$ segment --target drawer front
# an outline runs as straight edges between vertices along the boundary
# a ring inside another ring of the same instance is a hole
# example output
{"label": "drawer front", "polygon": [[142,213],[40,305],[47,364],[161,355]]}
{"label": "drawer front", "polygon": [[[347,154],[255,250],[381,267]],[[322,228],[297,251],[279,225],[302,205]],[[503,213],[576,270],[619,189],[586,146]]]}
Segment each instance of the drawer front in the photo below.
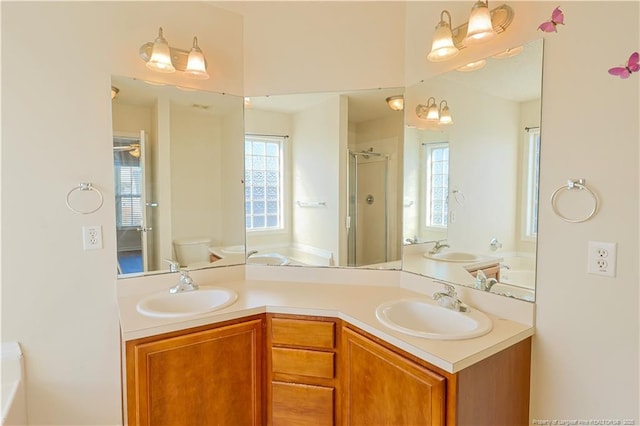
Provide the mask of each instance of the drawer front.
{"label": "drawer front", "polygon": [[334,378],[334,358],[335,354],[331,352],[322,352],[298,349],[276,348],[272,348],[272,371],[275,373],[281,373],[331,379]]}
{"label": "drawer front", "polygon": [[326,387],[296,384],[275,382],[272,385],[272,426],[311,426],[313,425],[322,426],[334,425],[334,389]]}
{"label": "drawer front", "polygon": [[329,322],[302,320],[293,319],[273,318],[271,327],[272,339],[272,344],[290,345],[297,346],[311,347],[323,349],[333,349],[335,344],[335,323]]}

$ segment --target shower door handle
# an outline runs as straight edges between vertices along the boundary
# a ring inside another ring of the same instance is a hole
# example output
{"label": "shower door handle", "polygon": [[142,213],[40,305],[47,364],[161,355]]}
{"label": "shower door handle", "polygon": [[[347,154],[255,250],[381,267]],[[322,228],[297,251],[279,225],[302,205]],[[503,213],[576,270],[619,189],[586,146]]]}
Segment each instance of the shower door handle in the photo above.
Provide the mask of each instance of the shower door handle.
{"label": "shower door handle", "polygon": [[366,198],[366,203],[370,205],[371,205],[375,202],[374,197],[372,194],[368,194]]}

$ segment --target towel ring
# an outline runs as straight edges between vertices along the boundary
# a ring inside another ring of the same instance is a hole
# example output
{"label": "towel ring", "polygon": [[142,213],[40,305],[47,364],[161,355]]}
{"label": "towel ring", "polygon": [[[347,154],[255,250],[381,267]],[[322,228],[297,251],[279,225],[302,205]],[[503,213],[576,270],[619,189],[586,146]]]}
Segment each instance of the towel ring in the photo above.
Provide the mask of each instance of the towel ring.
{"label": "towel ring", "polygon": [[461,191],[456,189],[452,191],[454,198],[455,201],[458,205],[463,206],[465,205],[466,199],[465,195]]}
{"label": "towel ring", "polygon": [[[563,220],[572,223],[578,223],[586,221],[592,218],[598,210],[598,199],[595,193],[588,188],[585,184],[585,179],[579,179],[577,180],[568,180],[566,185],[560,187],[554,191],[551,197],[551,202],[554,213]],[[592,197],[594,201],[594,206],[587,216],[583,218],[575,219],[568,218],[559,212],[557,205],[557,196],[564,190],[573,190],[575,189],[587,191]]]}
{"label": "towel ring", "polygon": [[[69,209],[74,212],[80,214],[90,214],[95,212],[101,208],[103,204],[104,200],[103,195],[100,190],[92,185],[92,183],[80,183],[79,185],[73,188],[67,193],[66,198],[66,204]],[[86,211],[82,211],[75,208],[71,205],[70,201],[70,197],[73,192],[78,190],[83,191],[94,191],[98,194],[99,198],[99,205],[94,209]]]}

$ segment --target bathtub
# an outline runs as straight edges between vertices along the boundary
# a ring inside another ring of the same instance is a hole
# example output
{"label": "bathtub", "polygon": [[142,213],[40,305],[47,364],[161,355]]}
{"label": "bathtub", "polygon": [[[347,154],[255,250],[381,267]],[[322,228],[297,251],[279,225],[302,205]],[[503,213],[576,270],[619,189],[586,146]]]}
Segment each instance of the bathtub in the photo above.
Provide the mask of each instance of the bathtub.
{"label": "bathtub", "polygon": [[522,287],[526,287],[532,289],[535,285],[535,271],[533,270],[504,269],[502,269],[500,273],[500,282],[502,283],[521,286]]}
{"label": "bathtub", "polygon": [[1,405],[2,425],[27,425],[26,397],[25,390],[24,362],[20,345],[16,342],[1,342],[2,386],[1,391],[2,407]]}

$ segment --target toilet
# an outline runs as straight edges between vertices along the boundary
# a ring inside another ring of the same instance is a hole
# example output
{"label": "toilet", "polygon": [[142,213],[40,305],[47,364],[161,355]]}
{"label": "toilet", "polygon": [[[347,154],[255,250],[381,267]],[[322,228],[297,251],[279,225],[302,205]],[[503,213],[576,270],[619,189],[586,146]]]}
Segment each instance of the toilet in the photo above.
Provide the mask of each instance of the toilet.
{"label": "toilet", "polygon": [[211,239],[204,237],[198,237],[196,238],[187,238],[175,239],[173,243],[176,259],[180,264],[181,267],[187,267],[210,263],[210,255],[209,248],[211,244]]}

